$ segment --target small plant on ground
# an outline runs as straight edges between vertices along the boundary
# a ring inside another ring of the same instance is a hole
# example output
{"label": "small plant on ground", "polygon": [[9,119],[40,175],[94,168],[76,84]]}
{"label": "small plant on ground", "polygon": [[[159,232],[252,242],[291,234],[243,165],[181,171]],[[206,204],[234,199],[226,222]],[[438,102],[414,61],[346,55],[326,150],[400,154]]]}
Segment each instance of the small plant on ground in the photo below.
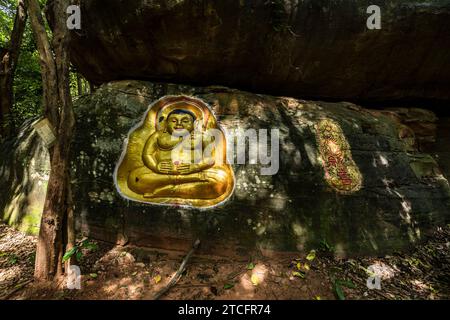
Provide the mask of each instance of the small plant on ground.
{"label": "small plant on ground", "polygon": [[96,243],[89,241],[89,239],[83,239],[83,240],[79,242],[71,249],[64,254],[63,258],[63,262],[67,262],[70,258],[75,257],[77,261],[81,261],[83,258],[83,249],[85,249],[94,252],[98,249],[98,247]]}

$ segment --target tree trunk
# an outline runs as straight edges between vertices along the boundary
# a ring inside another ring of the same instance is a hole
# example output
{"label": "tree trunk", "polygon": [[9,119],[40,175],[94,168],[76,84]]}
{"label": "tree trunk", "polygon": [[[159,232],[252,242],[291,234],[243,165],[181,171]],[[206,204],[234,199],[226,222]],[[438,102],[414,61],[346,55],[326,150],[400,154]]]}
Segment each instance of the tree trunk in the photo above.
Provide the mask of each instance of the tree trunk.
{"label": "tree trunk", "polygon": [[18,60],[25,27],[27,18],[27,9],[25,0],[19,0],[16,12],[14,24],[8,48],[2,51],[0,58],[0,132],[0,136],[6,136],[10,134],[14,128],[11,115],[11,112],[13,104],[13,86],[14,76]]}
{"label": "tree trunk", "polygon": [[63,251],[74,244],[68,243],[74,233],[68,230],[68,223],[72,219],[67,215],[72,208],[70,193],[70,147],[75,124],[69,82],[69,65],[68,44],[70,37],[70,33],[66,26],[66,10],[70,3],[70,0],[61,0],[52,2],[54,13],[53,38],[51,44],[48,38],[39,5],[38,0],[29,0],[29,14],[39,53],[43,85],[45,114],[55,128],[56,134],[56,141],[51,151],[51,169],[38,240],[35,265],[35,280],[53,280],[63,274],[62,263]]}

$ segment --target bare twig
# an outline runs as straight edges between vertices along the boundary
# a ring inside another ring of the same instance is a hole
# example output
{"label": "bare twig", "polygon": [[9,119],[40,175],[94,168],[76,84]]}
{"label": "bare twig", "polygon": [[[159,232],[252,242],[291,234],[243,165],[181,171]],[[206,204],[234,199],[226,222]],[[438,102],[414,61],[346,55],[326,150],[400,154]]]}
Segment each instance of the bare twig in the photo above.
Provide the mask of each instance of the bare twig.
{"label": "bare twig", "polygon": [[161,297],[173,287],[178,281],[181,277],[183,273],[185,270],[187,262],[188,262],[192,255],[199,246],[200,245],[200,241],[198,238],[191,249],[182,262],[178,270],[167,285],[157,293],[155,295],[153,299],[157,300]]}

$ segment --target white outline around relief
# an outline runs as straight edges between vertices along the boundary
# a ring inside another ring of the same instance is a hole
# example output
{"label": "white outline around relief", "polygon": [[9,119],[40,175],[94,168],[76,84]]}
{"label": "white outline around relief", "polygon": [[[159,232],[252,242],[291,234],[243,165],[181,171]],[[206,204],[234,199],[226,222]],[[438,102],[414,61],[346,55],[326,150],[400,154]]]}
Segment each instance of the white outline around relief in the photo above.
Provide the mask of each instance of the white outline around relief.
{"label": "white outline around relief", "polygon": [[[193,209],[202,211],[218,207],[224,205],[234,193],[237,184],[233,168],[231,164],[227,163],[230,167],[233,179],[233,188],[228,196],[220,202],[214,205],[206,207],[196,207],[192,205],[182,204],[156,203],[152,203],[131,198],[122,193],[119,187],[117,179],[118,170],[126,155],[130,136],[133,132],[143,125],[146,119],[148,114],[155,105],[163,99],[172,98],[187,98],[195,100],[207,107],[209,111],[215,119],[220,130],[224,133],[225,139],[225,143],[227,143],[227,136],[228,138],[227,130],[221,126],[217,118],[209,104],[202,100],[196,97],[185,95],[166,95],[156,100],[149,105],[140,122],[135,125],[128,131],[127,136],[122,145],[122,152],[118,162],[116,164],[113,176],[114,184],[117,191],[121,197],[127,200],[144,204],[151,206],[159,206],[170,207],[178,209]],[[157,128],[157,124],[155,124],[155,129]]]}

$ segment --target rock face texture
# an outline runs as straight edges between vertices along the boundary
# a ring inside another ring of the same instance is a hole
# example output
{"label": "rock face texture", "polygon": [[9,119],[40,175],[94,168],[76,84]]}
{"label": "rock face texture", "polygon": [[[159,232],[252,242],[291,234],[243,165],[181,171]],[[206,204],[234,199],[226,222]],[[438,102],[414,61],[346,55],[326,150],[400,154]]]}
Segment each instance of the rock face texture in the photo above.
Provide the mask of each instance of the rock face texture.
{"label": "rock face texture", "polygon": [[40,223],[41,214],[44,206],[45,196],[50,169],[50,162],[48,151],[40,138],[32,127],[34,120],[32,119],[25,122],[18,135],[14,140],[7,141],[1,144],[0,159],[0,184],[1,188],[0,197],[0,219],[12,226],[24,232],[32,234],[38,234]]}
{"label": "rock face texture", "polygon": [[[425,99],[450,100],[450,56],[447,51],[450,46],[450,0],[395,0],[371,1],[353,0],[345,1],[323,0],[234,0],[230,1],[202,0],[157,0],[153,1],[85,0],[81,2],[82,30],[72,32],[71,57],[78,70],[89,80],[98,84],[121,79],[143,79],[195,85],[224,85],[253,92],[307,98],[360,101]],[[370,14],[366,13],[369,5],[378,5],[381,9],[381,30],[369,30],[366,24]]]}
{"label": "rock face texture", "polygon": [[[254,250],[265,252],[307,250],[328,243],[339,255],[379,254],[407,248],[425,237],[432,226],[450,221],[449,155],[436,132],[449,132],[449,120],[442,122],[432,113],[421,109],[368,110],[351,103],[326,103],[260,95],[219,87],[193,87],[134,81],[120,81],[103,85],[91,95],[80,98],[76,103],[77,129],[74,141],[72,178],[78,229],[88,236],[112,242],[152,246],[167,249],[187,249],[196,238],[202,239],[201,252],[225,255],[245,255]],[[237,186],[227,203],[215,208],[205,210],[155,206],[124,200],[116,190],[113,179],[114,170],[129,130],[139,122],[150,104],[162,96],[183,94],[199,98],[210,105],[222,127],[229,131],[236,129],[279,129],[279,171],[274,175],[261,175],[261,168],[268,166],[259,163],[232,164]],[[33,140],[34,134],[28,129],[23,134],[29,141],[1,146],[1,154],[12,155],[0,160],[0,184],[12,187],[0,197],[3,218],[8,220],[7,210],[14,198],[5,195],[21,193],[24,200],[28,197],[32,163],[48,162],[46,153],[31,151],[39,145]],[[339,156],[331,157],[326,145],[339,146]],[[24,157],[18,156],[26,146],[31,150]],[[344,167],[333,172],[335,163],[342,163]],[[46,170],[44,165],[38,173],[44,175]],[[21,172],[11,176],[14,167]],[[41,193],[45,192],[45,184],[41,184]]]}

